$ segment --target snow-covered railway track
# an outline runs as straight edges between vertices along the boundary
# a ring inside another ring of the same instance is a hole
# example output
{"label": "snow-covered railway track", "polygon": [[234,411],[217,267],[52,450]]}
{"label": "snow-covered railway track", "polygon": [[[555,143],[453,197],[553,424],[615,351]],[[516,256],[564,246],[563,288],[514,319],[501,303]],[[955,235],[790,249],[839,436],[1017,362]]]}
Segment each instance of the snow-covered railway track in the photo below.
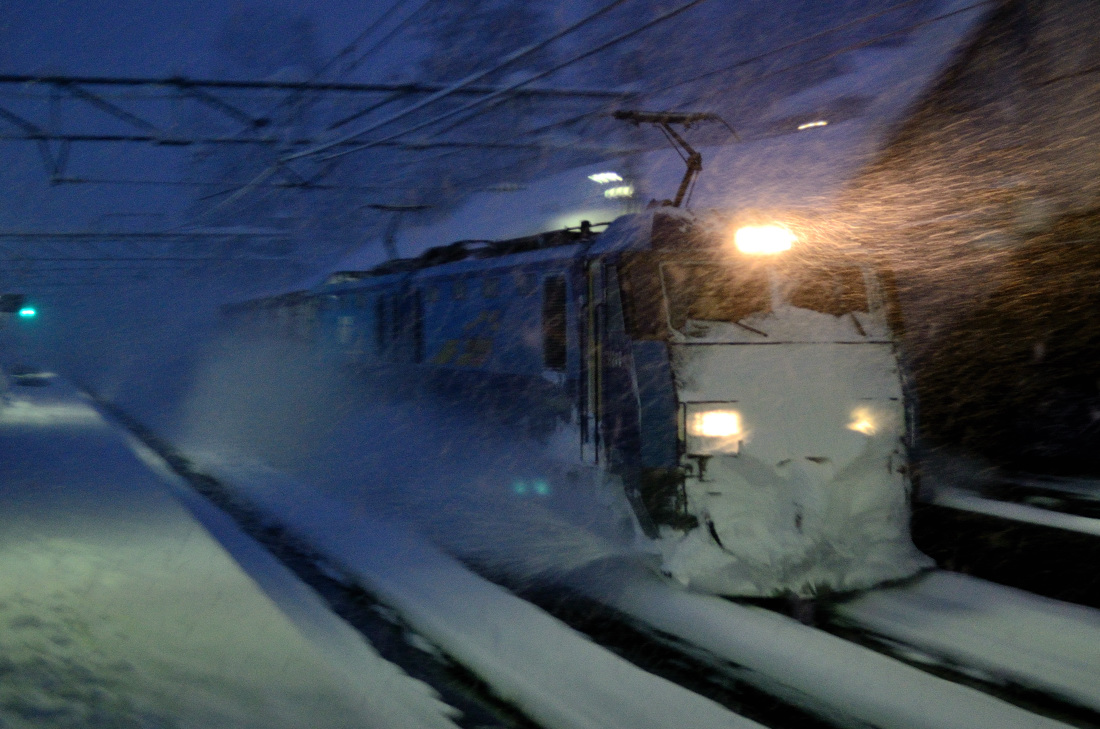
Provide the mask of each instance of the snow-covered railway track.
{"label": "snow-covered railway track", "polygon": [[[496,699],[515,710],[511,726],[536,726],[548,729],[663,729],[669,726],[689,726],[695,729],[763,729],[762,725],[741,716],[714,701],[640,669],[585,638],[541,610],[476,575],[429,545],[427,541],[399,527],[356,513],[345,504],[331,503],[309,486],[264,466],[204,460],[201,470],[195,468],[145,431],[143,437],[161,457],[173,455],[173,471],[228,488],[231,502],[258,507],[266,519],[324,555],[324,564],[392,609],[427,644],[474,675]],[[141,432],[139,424],[130,421],[131,430]]]}
{"label": "snow-covered railway track", "polygon": [[829,616],[830,627],[855,630],[879,644],[883,649],[909,661],[938,670],[959,673],[995,689],[1063,708],[1069,715],[1100,727],[1100,611],[1053,600],[957,573],[936,571],[897,587],[876,590],[834,605]]}
{"label": "snow-covered railway track", "polygon": [[714,669],[802,707],[840,726],[921,729],[963,728],[990,729],[1064,727],[1063,721],[1028,710],[971,687],[937,676],[865,646],[760,607],[736,603],[721,598],[686,592],[644,571],[625,568],[617,576],[586,582],[585,595],[610,607],[648,630],[651,636],[711,665]]}

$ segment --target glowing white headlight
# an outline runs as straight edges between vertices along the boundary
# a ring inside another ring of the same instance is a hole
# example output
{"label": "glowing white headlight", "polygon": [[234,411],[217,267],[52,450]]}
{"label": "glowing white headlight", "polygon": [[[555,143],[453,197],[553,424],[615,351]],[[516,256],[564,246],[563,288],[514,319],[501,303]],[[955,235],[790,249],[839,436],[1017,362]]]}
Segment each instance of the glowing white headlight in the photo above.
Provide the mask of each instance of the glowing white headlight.
{"label": "glowing white headlight", "polygon": [[734,242],[737,249],[745,254],[764,255],[775,254],[791,249],[796,239],[793,233],[785,227],[774,224],[745,226],[737,230],[734,236]]}
{"label": "glowing white headlight", "polygon": [[688,404],[686,412],[685,424],[687,453],[691,455],[716,455],[721,454],[734,455],[739,454],[744,433],[741,415],[738,411],[729,409],[716,409],[704,406]]}
{"label": "glowing white headlight", "polygon": [[878,425],[874,416],[869,410],[862,408],[854,410],[851,414],[851,418],[846,427],[850,430],[855,431],[867,436],[872,436],[878,431]]}
{"label": "glowing white headlight", "polygon": [[725,438],[741,434],[740,414],[735,411],[714,410],[693,413],[688,425],[688,431],[690,435],[712,438]]}

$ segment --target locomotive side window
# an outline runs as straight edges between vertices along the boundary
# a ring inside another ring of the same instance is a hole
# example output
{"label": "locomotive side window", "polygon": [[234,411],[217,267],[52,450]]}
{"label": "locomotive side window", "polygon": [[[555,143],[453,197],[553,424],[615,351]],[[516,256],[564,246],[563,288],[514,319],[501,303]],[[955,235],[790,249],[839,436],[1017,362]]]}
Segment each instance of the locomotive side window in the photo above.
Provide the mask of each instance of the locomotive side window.
{"label": "locomotive side window", "polygon": [[736,323],[757,312],[767,312],[771,308],[769,282],[765,271],[711,263],[681,262],[665,261],[660,266],[671,326],[680,330],[688,320]]}
{"label": "locomotive side window", "polygon": [[466,299],[466,281],[462,279],[454,279],[452,282],[452,295],[453,299],[457,300]]}
{"label": "locomotive side window", "polygon": [[852,266],[815,268],[804,271],[796,280],[788,296],[789,303],[796,307],[817,311],[839,317],[852,312],[868,312],[867,292],[862,272],[859,268]]}
{"label": "locomotive side window", "polygon": [[544,278],[542,307],[543,329],[543,343],[544,365],[547,369],[561,371],[566,370],[566,284],[564,276],[557,275]]}

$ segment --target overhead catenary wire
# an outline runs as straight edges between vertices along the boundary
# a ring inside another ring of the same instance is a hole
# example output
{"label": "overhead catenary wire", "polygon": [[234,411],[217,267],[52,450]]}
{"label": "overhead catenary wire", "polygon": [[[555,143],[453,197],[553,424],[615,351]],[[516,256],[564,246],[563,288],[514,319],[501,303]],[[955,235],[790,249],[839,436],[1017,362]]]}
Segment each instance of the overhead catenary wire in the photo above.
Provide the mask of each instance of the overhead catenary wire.
{"label": "overhead catenary wire", "polygon": [[[930,18],[924,19],[877,36],[841,48],[805,61],[798,62],[731,86],[728,90],[735,90],[751,86],[778,75],[826,61],[850,52],[872,46],[894,37],[977,9],[981,7],[1000,3],[1002,0],[977,0],[979,1]],[[715,74],[729,71],[782,51],[789,50],[793,45],[789,45],[776,50],[685,80],[654,90],[653,94],[660,93],[689,83],[693,83]],[[806,40],[812,40],[816,37],[810,37]]]}
{"label": "overhead catenary wire", "polygon": [[[905,0],[888,7],[832,27],[769,50],[737,61],[721,68],[711,70],[686,80],[682,80],[644,93],[650,96],[742,67],[753,64],[830,35],[853,28],[910,6],[929,2],[929,0]],[[574,123],[590,117],[603,114],[603,109],[580,114],[564,122],[556,122],[529,132],[537,133],[546,129]],[[437,133],[441,134],[451,131],[468,120],[464,118],[454,122]],[[912,28],[908,27],[877,38],[874,42]],[[805,65],[811,65],[825,58],[816,58],[809,61]],[[848,48],[840,52],[848,52]]]}
{"label": "overhead catenary wire", "polygon": [[[498,72],[518,61],[541,50],[552,43],[597,19],[628,0],[612,0],[612,1],[564,29],[544,39],[509,54],[492,66],[472,73],[411,106],[365,127],[345,134],[333,140],[284,158],[284,161],[317,155],[341,144],[355,139],[401,119],[490,75]],[[530,82],[529,81],[506,88],[509,91]],[[697,4],[706,0],[692,0],[691,4]]]}
{"label": "overhead catenary wire", "polygon": [[[879,43],[894,37],[997,2],[997,0],[979,0],[979,1],[933,17],[924,19],[863,41],[848,45],[823,55],[784,67],[755,78],[740,83],[727,90],[747,88],[771,77],[816,64],[843,54]],[[907,0],[889,8],[831,28],[804,38],[776,49],[741,60],[725,68],[725,70],[754,63],[762,59],[814,40],[830,33],[834,33],[877,18],[884,13],[914,4],[914,0]],[[509,139],[514,140],[527,137],[531,134],[562,126],[576,123],[590,117],[604,113],[603,111],[583,113],[565,120],[557,121],[522,134],[512,135]],[[458,152],[446,152],[439,156],[450,156]],[[650,93],[660,93],[670,86]],[[354,152],[359,148],[352,148],[347,152]],[[713,71],[704,75],[713,75]]]}
{"label": "overhead catenary wire", "polygon": [[[595,47],[581,53],[551,68],[508,86],[476,101],[382,139],[325,156],[322,160],[332,162],[348,154],[383,145],[399,137],[419,130],[494,100],[620,43],[684,12],[707,0],[693,0],[659,16],[641,26],[621,34]],[[557,37],[561,37],[621,3],[613,2],[558,34]],[[214,208],[211,212],[239,199],[248,190],[242,190]],[[284,157],[281,161],[285,163],[312,154],[313,150],[305,150],[292,156]],[[354,138],[389,123],[385,120],[367,130],[347,135],[343,139]],[[263,172],[256,179],[262,182],[276,171],[277,165]],[[323,146],[327,149],[337,146],[335,141]],[[432,100],[426,99],[420,106],[426,105]]]}
{"label": "overhead catenary wire", "polygon": [[[506,56],[490,67],[470,74],[422,100],[362,129],[347,133],[331,141],[281,158],[258,174],[252,181],[225,200],[198,216],[206,217],[231,204],[247,193],[257,184],[264,182],[272,176],[283,166],[297,159],[315,155],[346,143],[388,124],[399,120],[484,78],[505,68],[519,60],[532,54],[600,17],[628,0],[614,0],[564,29],[543,40],[520,49]],[[694,5],[706,0],[693,0],[689,5]]]}
{"label": "overhead catenary wire", "polygon": [[[328,70],[342,58],[354,52],[357,46],[379,27],[400,7],[405,4],[407,0],[398,0],[346,46],[312,75],[312,82],[318,82]],[[372,46],[353,60],[345,64],[337,74],[337,78],[345,77],[354,70],[365,60],[391,40],[434,0],[424,0],[419,6]],[[284,100],[281,105],[290,103],[299,108],[303,104],[301,94],[289,100]],[[401,93],[381,103],[370,106],[367,110],[372,110],[403,97]],[[358,118],[361,114],[352,118]]]}
{"label": "overhead catenary wire", "polygon": [[[380,15],[334,56],[322,65],[315,74],[315,78],[320,78],[329,70],[347,56],[351,55],[362,42],[371,35],[393,15],[402,5],[406,4],[407,0],[397,0]],[[349,72],[346,66],[336,75],[341,76]]]}
{"label": "overhead catenary wire", "polygon": [[[335,55],[327,61],[311,75],[310,82],[316,82],[322,79],[325,73],[343,58],[354,52],[359,43],[367,38],[401,6],[408,0],[397,0],[392,5],[371,23],[358,35]],[[297,107],[301,105],[303,92],[299,92],[280,102],[276,108],[288,105]],[[265,116],[272,117],[274,109]]]}
{"label": "overhead catenary wire", "polygon": [[581,53],[544,71],[540,72],[481,98],[472,101],[463,106],[384,138],[328,155],[323,159],[333,159],[386,143],[394,139],[433,125],[457,115],[488,103],[524,86],[557,72],[567,67],[618,44],[707,1],[708,0],[693,0],[671,10],[636,28],[621,34],[595,47]]}
{"label": "overhead catenary wire", "polygon": [[[733,89],[745,88],[781,73],[786,73],[799,68],[809,66],[851,51],[866,47],[898,35],[992,3],[997,0],[981,0],[967,6],[920,21],[861,42],[850,45],[824,55],[788,66],[760,77],[737,84]],[[715,69],[692,79],[695,80],[739,67],[751,64],[830,34],[873,20],[885,14],[913,4],[920,0],[907,0],[876,12],[811,35],[760,54],[745,58],[721,69]],[[555,122],[540,128],[534,132],[579,122],[586,118],[606,112],[587,112],[576,116],[562,122]],[[423,124],[402,132],[401,134],[410,133],[431,123],[436,123],[441,119],[437,118]],[[647,93],[659,93],[689,81],[682,81]],[[275,169],[270,169],[256,179],[261,183],[274,173]],[[534,79],[527,79],[502,91],[506,93]],[[348,149],[346,153],[357,151],[373,145],[364,145]],[[603,50],[604,46],[586,52],[586,56]],[[515,139],[529,136],[529,132],[509,137]],[[452,156],[453,152],[446,152],[436,157]],[[388,137],[384,140],[377,140],[375,144],[388,141],[393,137]],[[231,200],[221,202],[218,207],[225,206]],[[682,6],[673,12],[679,12],[688,8]],[[322,158],[334,160],[338,155]],[[237,197],[243,194],[244,190],[239,190]],[[546,74],[559,70],[557,67]],[[689,3],[689,7],[699,3]],[[568,62],[575,62],[575,58]]]}
{"label": "overhead catenary wire", "polygon": [[[785,66],[725,88],[724,92],[734,91],[747,88],[779,75],[827,61],[847,53],[874,45],[919,28],[989,5],[995,4],[1000,0],[980,0],[972,4],[929,18],[924,19],[856,43],[851,44],[807,60]],[[713,70],[687,80],[677,82],[646,93],[650,95],[664,92],[681,85],[751,64],[832,33],[849,28],[856,24],[875,19],[885,12],[912,4],[914,0],[908,0],[885,10],[834,27],[772,50],[743,59],[722,68]],[[606,113],[602,110],[586,112],[530,130],[521,135],[514,135],[509,138],[513,140],[552,129],[574,124]],[[678,104],[674,109],[681,107],[686,104]],[[454,127],[448,127],[447,132]]]}
{"label": "overhead catenary wire", "polygon": [[364,51],[356,58],[344,66],[341,70],[342,75],[348,74],[355,70],[367,59],[390,42],[411,24],[434,0],[424,0],[417,8],[372,45],[371,47]]}

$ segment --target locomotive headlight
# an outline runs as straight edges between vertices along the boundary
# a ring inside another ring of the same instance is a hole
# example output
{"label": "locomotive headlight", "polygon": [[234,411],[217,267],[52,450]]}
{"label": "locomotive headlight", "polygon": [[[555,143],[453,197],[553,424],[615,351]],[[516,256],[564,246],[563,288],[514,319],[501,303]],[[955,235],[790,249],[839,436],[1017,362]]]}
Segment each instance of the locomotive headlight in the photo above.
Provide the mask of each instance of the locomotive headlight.
{"label": "locomotive headlight", "polygon": [[726,438],[741,434],[741,420],[738,412],[727,410],[714,410],[693,413],[688,426],[689,435],[713,438]]}
{"label": "locomotive headlight", "polygon": [[875,413],[866,408],[858,408],[852,411],[849,421],[846,427],[850,430],[860,433],[867,436],[872,436],[876,434],[881,426],[880,419]]}
{"label": "locomotive headlight", "polygon": [[739,251],[746,254],[761,255],[774,255],[791,249],[797,238],[787,227],[775,224],[766,225],[750,225],[739,228],[734,234],[734,244]]}
{"label": "locomotive headlight", "polygon": [[714,409],[709,407],[704,409],[688,404],[685,413],[685,424],[687,452],[692,455],[738,454],[744,434],[741,415],[738,411],[729,409]]}

